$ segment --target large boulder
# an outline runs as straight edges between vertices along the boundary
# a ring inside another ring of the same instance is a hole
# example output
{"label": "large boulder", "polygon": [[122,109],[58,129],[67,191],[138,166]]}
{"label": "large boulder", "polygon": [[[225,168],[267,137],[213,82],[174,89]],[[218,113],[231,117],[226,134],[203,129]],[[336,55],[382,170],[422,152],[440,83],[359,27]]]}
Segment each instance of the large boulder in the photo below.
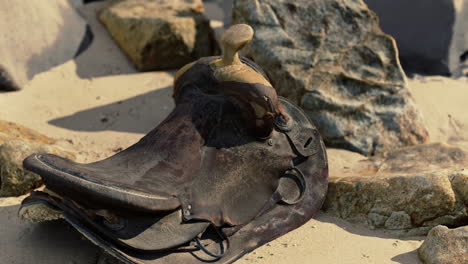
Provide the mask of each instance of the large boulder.
{"label": "large boulder", "polygon": [[72,159],[76,158],[74,154],[61,148],[55,144],[55,140],[52,139],[35,131],[14,123],[5,121],[0,121],[0,197],[11,196],[18,196],[26,193],[38,187],[42,184],[42,180],[40,176],[26,170],[22,166],[22,161],[28,156],[34,153],[49,153],[59,155]]}
{"label": "large boulder", "polygon": [[369,10],[362,0],[351,1],[339,0],[294,1],[290,0],[238,0],[234,2],[233,15],[234,23],[248,23],[255,29],[254,39],[245,49],[245,54],[263,67],[271,79],[279,94],[290,99],[302,107],[318,128],[328,146],[347,149],[367,155],[371,155],[409,145],[427,142],[428,134],[406,86],[406,79],[399,63],[395,41],[379,29],[377,16]]}
{"label": "large boulder", "polygon": [[461,75],[463,59],[462,56],[464,52],[468,51],[468,32],[465,30],[468,25],[468,2],[456,0],[436,0],[429,3],[425,0],[395,0],[391,1],[385,0],[365,0],[369,7],[376,12],[380,19],[380,25],[385,32],[391,35],[396,39],[399,51],[399,56],[403,67],[407,73],[413,73],[431,75],[449,75],[453,74],[457,76]]}
{"label": "large boulder", "polygon": [[[351,162],[347,164],[336,164],[342,168],[337,168],[332,163],[336,155],[334,150],[329,151],[331,170],[329,188],[326,201],[323,207],[325,211],[342,218],[367,224],[371,228],[384,228],[403,235],[425,234],[433,227],[439,224],[457,226],[462,225],[467,218],[468,168],[468,152],[457,147],[439,143],[433,143],[416,146],[408,147],[368,159],[361,156],[361,159],[355,158],[353,154],[350,158]],[[338,159],[346,157],[341,154]]]}
{"label": "large boulder", "polygon": [[86,23],[77,13],[68,0],[32,0],[28,1],[2,0],[0,4],[0,15],[1,19],[0,26],[0,67],[0,90],[18,90],[24,87],[27,82],[32,79],[35,75],[71,59],[76,55],[86,34]]}
{"label": "large boulder", "polygon": [[214,32],[210,26],[209,21],[203,14],[203,4],[201,0],[176,0],[172,1],[166,0],[126,0],[122,1],[114,1],[100,13],[99,18],[106,27],[112,36],[140,71],[171,69],[179,68],[200,57],[209,56],[219,53],[219,49],[215,39]]}
{"label": "large boulder", "polygon": [[450,229],[444,226],[437,226],[430,231],[426,239],[418,250],[418,254],[421,260],[426,264],[463,264],[467,263],[468,257],[468,226],[461,227],[454,229]]}

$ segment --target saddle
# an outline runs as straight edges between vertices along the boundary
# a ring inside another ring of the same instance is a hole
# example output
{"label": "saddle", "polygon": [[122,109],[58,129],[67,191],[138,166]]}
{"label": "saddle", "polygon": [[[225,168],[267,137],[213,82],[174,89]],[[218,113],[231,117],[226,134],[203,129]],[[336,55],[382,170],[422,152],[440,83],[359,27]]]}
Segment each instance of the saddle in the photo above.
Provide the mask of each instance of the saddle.
{"label": "saddle", "polygon": [[304,224],[321,208],[327,189],[328,168],[324,145],[318,132],[301,109],[284,98],[277,96],[265,73],[254,63],[238,56],[238,51],[253,39],[253,30],[249,25],[239,24],[231,27],[222,35],[223,55],[219,57],[205,57],[183,67],[175,75],[173,95],[176,106],[166,119],[134,145],[104,160],[88,164],[81,164],[50,154],[33,154],[24,160],[24,167],[42,176],[46,188],[43,192],[35,191],[23,201],[19,213],[24,220],[43,221],[63,218],[87,238],[121,261],[131,264],[216,263],[231,263],[252,250]]}

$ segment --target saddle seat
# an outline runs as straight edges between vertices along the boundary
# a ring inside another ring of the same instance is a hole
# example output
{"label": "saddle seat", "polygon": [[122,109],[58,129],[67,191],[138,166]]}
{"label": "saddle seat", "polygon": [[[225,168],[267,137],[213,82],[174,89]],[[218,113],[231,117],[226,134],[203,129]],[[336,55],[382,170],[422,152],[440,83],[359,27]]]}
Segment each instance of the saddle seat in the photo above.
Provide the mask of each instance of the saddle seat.
{"label": "saddle seat", "polygon": [[41,175],[46,185],[56,193],[60,195],[65,195],[73,200],[83,203],[92,208],[110,208],[118,210],[157,211],[171,210],[180,206],[179,200],[170,194],[162,192],[165,188],[163,187],[158,190],[151,191],[137,184],[130,184],[125,181],[125,175],[136,173],[127,168],[121,171],[116,168],[106,168],[105,164],[98,163],[92,164],[80,164],[54,155],[46,154],[37,154],[27,158],[25,167]]}
{"label": "saddle seat", "polygon": [[[173,112],[165,121],[135,144],[124,151],[101,161],[87,164],[80,164],[61,157],[50,154],[34,154],[24,160],[23,164],[25,168],[41,175],[47,188],[57,194],[77,202],[89,208],[99,209],[104,208],[115,211],[135,211],[155,213],[174,210],[180,206],[180,202],[176,195],[181,192],[184,184],[192,178],[195,171],[200,162],[200,156],[193,153],[199,153],[203,143],[198,133],[189,119],[183,116],[188,113],[189,109],[182,107]],[[184,126],[184,133],[169,133],[160,130],[173,129],[175,131]]]}

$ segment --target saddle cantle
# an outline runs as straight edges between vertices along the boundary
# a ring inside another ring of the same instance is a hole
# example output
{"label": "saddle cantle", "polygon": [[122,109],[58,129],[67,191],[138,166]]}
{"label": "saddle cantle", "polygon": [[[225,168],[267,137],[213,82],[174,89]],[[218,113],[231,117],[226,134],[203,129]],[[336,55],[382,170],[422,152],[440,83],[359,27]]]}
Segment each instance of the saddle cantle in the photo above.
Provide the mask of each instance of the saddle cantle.
{"label": "saddle cantle", "polygon": [[104,160],[88,164],[80,164],[51,154],[35,154],[24,160],[24,167],[41,175],[46,186],[45,192],[34,192],[23,201],[19,214],[23,219],[39,221],[63,218],[90,240],[125,263],[152,264],[187,263],[231,263],[252,250],[304,224],[320,209],[326,195],[328,171],[325,148],[317,130],[299,108],[282,97],[278,97],[268,78],[256,64],[238,56],[238,51],[253,38],[251,26],[241,24],[230,27],[222,36],[223,56],[202,58],[183,67],[175,76],[173,97],[177,106],[166,119],[137,143],[117,154]]}

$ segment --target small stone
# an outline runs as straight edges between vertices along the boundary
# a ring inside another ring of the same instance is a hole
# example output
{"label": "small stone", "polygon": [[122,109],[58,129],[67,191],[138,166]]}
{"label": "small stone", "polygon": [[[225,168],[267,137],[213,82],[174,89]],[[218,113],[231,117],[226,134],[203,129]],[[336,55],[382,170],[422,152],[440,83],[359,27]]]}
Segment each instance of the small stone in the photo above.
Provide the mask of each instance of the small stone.
{"label": "small stone", "polygon": [[5,196],[18,196],[26,193],[35,188],[39,187],[42,183],[40,176],[31,172],[24,170],[22,166],[22,161],[28,156],[34,153],[49,153],[56,154],[73,159],[75,155],[55,145],[56,141],[36,131],[15,123],[6,121],[0,120],[0,197]]}
{"label": "small stone", "polygon": [[392,212],[392,213],[385,223],[385,228],[387,229],[394,230],[398,230],[411,228],[411,218],[407,213],[400,211],[402,212]]}
{"label": "small stone", "polygon": [[375,213],[369,213],[367,218],[368,224],[371,228],[379,228],[384,226],[386,221],[387,221],[388,217],[386,216]]}
{"label": "small stone", "polygon": [[49,153],[59,155],[63,157],[72,159],[75,157],[73,154],[53,145],[48,145],[27,141],[13,140],[15,141],[9,141],[0,145],[0,197],[5,196],[17,196],[22,195],[42,185],[42,180],[40,176],[34,173],[28,171],[23,168],[22,165],[23,160],[28,156],[34,153]]}
{"label": "small stone", "polygon": [[461,227],[454,229],[450,229],[444,226],[437,226],[429,232],[427,237],[418,250],[418,254],[421,260],[426,264],[466,264],[468,259],[468,226]]}

